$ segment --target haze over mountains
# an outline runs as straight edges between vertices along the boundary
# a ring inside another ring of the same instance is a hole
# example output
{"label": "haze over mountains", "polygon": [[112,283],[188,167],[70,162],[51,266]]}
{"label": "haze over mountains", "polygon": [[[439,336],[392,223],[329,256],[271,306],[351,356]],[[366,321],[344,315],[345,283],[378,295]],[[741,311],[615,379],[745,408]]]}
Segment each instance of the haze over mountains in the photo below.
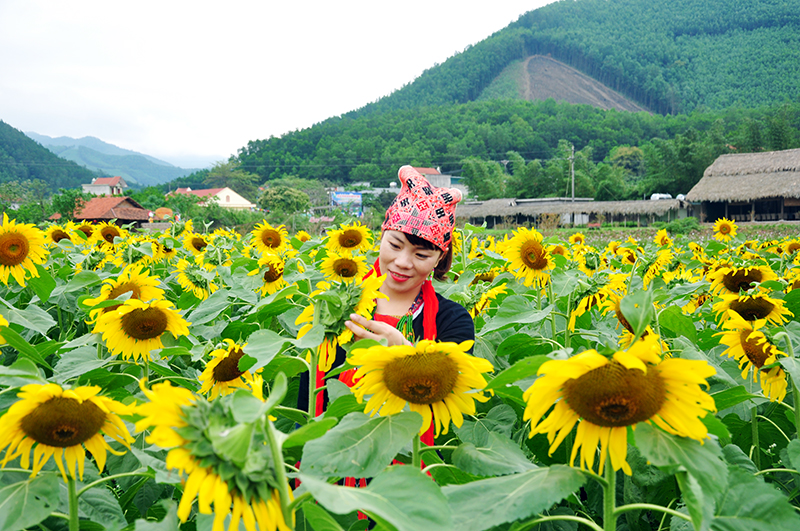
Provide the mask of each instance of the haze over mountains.
{"label": "haze over mountains", "polygon": [[165,183],[190,174],[198,170],[177,167],[169,163],[147,155],[118,147],[91,136],[76,139],[64,136],[55,138],[27,131],[25,134],[62,158],[72,161],[93,171],[113,176],[121,176],[130,185],[151,186]]}

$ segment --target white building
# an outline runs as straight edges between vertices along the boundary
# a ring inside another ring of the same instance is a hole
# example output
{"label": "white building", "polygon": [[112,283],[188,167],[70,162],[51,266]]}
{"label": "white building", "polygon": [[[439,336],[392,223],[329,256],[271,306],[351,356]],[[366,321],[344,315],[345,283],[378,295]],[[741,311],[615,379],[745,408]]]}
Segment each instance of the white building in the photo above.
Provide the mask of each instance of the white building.
{"label": "white building", "polygon": [[94,178],[90,184],[82,184],[83,192],[97,196],[105,195],[108,196],[117,196],[122,195],[124,191],[128,186],[120,176],[116,176],[114,177]]}
{"label": "white building", "polygon": [[252,203],[228,187],[198,190],[193,190],[189,187],[185,188],[179,188],[170,194],[175,194],[194,195],[202,200],[198,202],[202,206],[207,206],[211,201],[215,201],[221,207],[238,210],[249,210],[257,208],[256,204]]}

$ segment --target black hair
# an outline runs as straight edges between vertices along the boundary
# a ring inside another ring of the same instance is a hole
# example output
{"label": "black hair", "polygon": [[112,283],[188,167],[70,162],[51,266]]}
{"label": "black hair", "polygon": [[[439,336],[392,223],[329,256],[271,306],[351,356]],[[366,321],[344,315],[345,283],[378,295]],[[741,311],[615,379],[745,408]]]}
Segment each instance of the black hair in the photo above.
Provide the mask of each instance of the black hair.
{"label": "black hair", "polygon": [[[438,262],[433,271],[434,278],[439,281],[444,281],[451,267],[453,255],[451,243],[447,250],[443,252]],[[406,239],[413,245],[430,250],[441,250],[438,246],[422,237],[402,232]]]}

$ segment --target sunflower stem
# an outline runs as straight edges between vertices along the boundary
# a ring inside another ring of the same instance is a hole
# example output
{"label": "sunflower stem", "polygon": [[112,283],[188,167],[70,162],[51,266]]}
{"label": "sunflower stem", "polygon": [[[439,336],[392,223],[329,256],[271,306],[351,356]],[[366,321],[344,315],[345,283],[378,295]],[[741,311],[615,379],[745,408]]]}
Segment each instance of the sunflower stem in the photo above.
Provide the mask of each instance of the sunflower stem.
{"label": "sunflower stem", "polygon": [[[796,431],[800,434],[800,407],[798,407],[800,394],[796,383],[790,373],[789,378],[792,385],[793,409]],[[784,339],[785,347],[789,357],[794,358],[793,345],[789,336],[785,331],[777,332],[772,339],[776,341],[782,338]]]}
{"label": "sunflower stem", "polygon": [[616,531],[616,472],[610,462],[610,455],[609,460],[605,467],[604,476],[606,483],[604,487],[604,510],[603,527],[604,531]]}
{"label": "sunflower stem", "polygon": [[[564,347],[565,349],[570,347],[570,343],[569,326],[565,326],[564,333]],[[567,325],[569,322],[569,318],[568,316],[571,310],[571,293],[570,293],[567,300],[567,306],[566,311],[567,315],[565,317],[567,320]]]}
{"label": "sunflower stem", "polygon": [[688,515],[667,507],[654,504],[644,503],[634,503],[632,504],[628,504],[617,508],[614,513],[617,516],[625,512],[635,510],[649,510],[662,512],[682,519],[687,521],[691,521],[691,517]]}
{"label": "sunflower stem", "polygon": [[604,531],[601,527],[592,521],[582,517],[567,515],[557,515],[553,516],[546,516],[538,517],[524,524],[518,528],[518,531],[524,531],[530,529],[539,524],[550,521],[571,521],[580,523],[596,531]]}
{"label": "sunflower stem", "polygon": [[122,473],[101,478],[91,483],[84,486],[76,495],[78,498],[87,491],[93,488],[106,482],[114,480],[125,477],[138,477],[136,476],[153,478],[155,477],[154,473],[146,472],[131,472],[129,473]]}
{"label": "sunflower stem", "polygon": [[421,462],[420,445],[421,445],[419,433],[417,433],[414,437],[412,444],[412,466],[416,469],[421,469]]}
{"label": "sunflower stem", "polygon": [[67,480],[69,511],[69,531],[79,531],[78,501],[77,489],[75,479],[69,476]]}
{"label": "sunflower stem", "polygon": [[264,418],[264,430],[267,437],[271,452],[276,474],[276,478],[284,522],[289,529],[294,529],[292,514],[290,507],[291,501],[289,489],[289,485],[285,469],[283,456],[275,434],[275,429],[270,419]]}

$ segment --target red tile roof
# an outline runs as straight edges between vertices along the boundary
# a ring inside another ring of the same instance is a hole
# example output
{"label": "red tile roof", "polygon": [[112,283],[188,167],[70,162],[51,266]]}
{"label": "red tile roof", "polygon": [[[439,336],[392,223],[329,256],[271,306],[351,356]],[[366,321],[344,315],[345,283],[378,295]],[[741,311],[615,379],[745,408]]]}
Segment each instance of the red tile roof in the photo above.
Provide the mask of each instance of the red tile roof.
{"label": "red tile roof", "polygon": [[119,185],[121,180],[123,179],[119,176],[112,177],[98,178],[91,184],[96,185],[105,185],[114,186]]}
{"label": "red tile roof", "polygon": [[440,173],[437,169],[433,168],[423,167],[414,167],[414,169],[423,175],[440,175]]}
{"label": "red tile roof", "polygon": [[86,220],[117,219],[126,221],[131,220],[149,220],[149,211],[145,209],[133,199],[126,197],[114,196],[116,197],[95,197],[88,201],[83,207],[80,213],[75,216],[75,220]]}

